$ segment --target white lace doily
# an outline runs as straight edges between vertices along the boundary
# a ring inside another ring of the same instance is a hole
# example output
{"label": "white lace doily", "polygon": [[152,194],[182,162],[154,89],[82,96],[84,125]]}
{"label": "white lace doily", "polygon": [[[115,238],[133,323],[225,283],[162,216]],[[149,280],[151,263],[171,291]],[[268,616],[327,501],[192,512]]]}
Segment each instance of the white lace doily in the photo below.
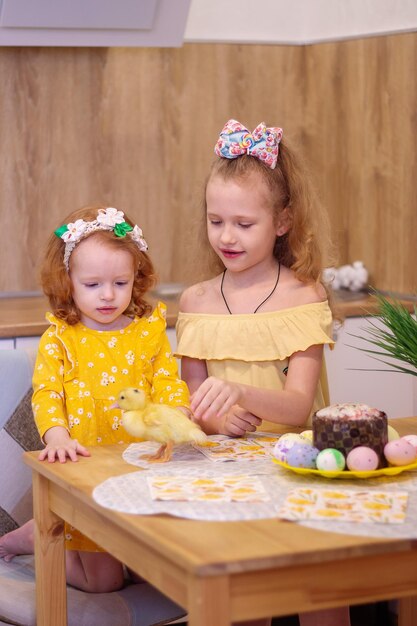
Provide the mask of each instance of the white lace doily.
{"label": "white lace doily", "polygon": [[[169,463],[158,464],[146,464],[146,469],[119,476],[109,478],[94,489],[93,497],[101,506],[124,513],[146,515],[158,514],[162,513],[196,520],[219,521],[232,521],[277,518],[288,492],[296,487],[308,486],[317,488],[333,486],[340,490],[344,488],[360,490],[371,489],[375,486],[386,491],[408,491],[408,502],[406,519],[403,524],[353,523],[334,521],[318,521],[296,520],[300,524],[323,531],[366,536],[389,538],[417,538],[417,472],[407,472],[395,477],[384,477],[364,480],[360,479],[344,480],[329,479],[320,477],[305,477],[288,471],[274,464],[271,459],[214,463],[187,444],[175,448],[173,456]],[[146,477],[152,475],[194,476],[198,478],[237,474],[246,474],[257,477],[272,499],[268,502],[234,502],[158,501],[151,498]],[[131,445],[124,452],[123,457],[127,462],[137,466],[143,466],[143,461],[138,460],[141,454],[155,452],[157,444],[145,442]]]}

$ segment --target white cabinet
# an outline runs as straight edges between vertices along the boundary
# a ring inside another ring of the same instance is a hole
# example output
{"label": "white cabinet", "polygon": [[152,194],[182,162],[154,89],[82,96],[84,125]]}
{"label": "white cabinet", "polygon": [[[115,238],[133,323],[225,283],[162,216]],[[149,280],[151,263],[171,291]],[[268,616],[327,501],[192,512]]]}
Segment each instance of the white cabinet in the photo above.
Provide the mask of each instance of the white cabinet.
{"label": "white cabinet", "polygon": [[325,347],[325,355],[329,384],[331,403],[348,402],[362,402],[385,411],[389,418],[417,415],[417,377],[410,375],[389,371],[390,367],[379,362],[366,353],[351,346],[372,347],[365,342],[358,340],[357,336],[365,334],[364,329],[369,327],[370,320],[375,323],[376,318],[361,317],[346,319],[343,326],[336,334],[336,344],[333,350]]}
{"label": "white cabinet", "polygon": [[21,349],[25,350],[30,349],[36,350],[39,344],[40,336],[26,336],[22,337],[15,337],[0,339],[0,349]]}
{"label": "white cabinet", "polygon": [[14,349],[14,339],[12,338],[3,338],[5,339],[0,339],[0,350],[5,350]]}
{"label": "white cabinet", "polygon": [[17,337],[15,340],[15,348],[18,349],[26,349],[30,348],[37,349],[40,340],[40,336],[29,336],[25,337]]}

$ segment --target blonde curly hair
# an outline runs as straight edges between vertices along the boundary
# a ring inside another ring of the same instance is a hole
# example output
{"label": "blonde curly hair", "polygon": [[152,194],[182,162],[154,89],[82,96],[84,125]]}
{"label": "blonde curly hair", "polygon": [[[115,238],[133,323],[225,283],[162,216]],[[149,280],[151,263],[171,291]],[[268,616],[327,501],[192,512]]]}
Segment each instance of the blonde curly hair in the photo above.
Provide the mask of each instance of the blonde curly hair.
{"label": "blonde curly hair", "polygon": [[285,210],[288,227],[287,233],[276,238],[274,255],[278,262],[293,270],[297,278],[304,282],[322,282],[322,269],[331,262],[332,250],[328,217],[319,201],[299,160],[288,146],[285,140],[281,140],[276,168],[272,169],[255,157],[245,154],[233,159],[218,157],[213,163],[205,185],[203,202],[204,216],[201,225],[200,235],[208,252],[209,269],[216,271],[224,271],[224,265],[211,248],[207,234],[206,212],[207,208],[205,196],[208,183],[213,177],[219,177],[226,181],[230,180],[245,181],[251,177],[260,176],[270,193],[270,203],[276,223]]}

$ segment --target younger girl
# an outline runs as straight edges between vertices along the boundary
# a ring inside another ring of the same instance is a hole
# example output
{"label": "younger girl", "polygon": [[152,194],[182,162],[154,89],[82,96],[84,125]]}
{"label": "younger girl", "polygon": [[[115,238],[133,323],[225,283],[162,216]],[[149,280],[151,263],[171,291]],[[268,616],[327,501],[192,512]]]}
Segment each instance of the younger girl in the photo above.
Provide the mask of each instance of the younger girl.
{"label": "younger girl", "polygon": [[[83,208],[69,216],[65,224],[56,230],[49,240],[41,274],[42,285],[54,314],[46,315],[51,325],[41,338],[33,380],[33,409],[36,423],[45,446],[38,459],[53,462],[77,461],[77,455],[90,456],[86,446],[134,441],[121,427],[121,411],[112,407],[121,389],[131,386],[140,386],[154,402],[162,402],[188,410],[189,400],[187,387],[178,377],[176,361],[172,355],[166,332],[165,305],[159,303],[153,312],[144,297],[155,281],[154,270],[141,229],[119,210],[99,206]],[[66,532],[66,565],[68,582],[84,591],[101,592],[117,590],[123,583],[123,565],[73,528],[67,527]],[[0,539],[0,555],[9,561],[17,554],[33,552],[33,520]]]}
{"label": "younger girl", "polygon": [[[267,128],[261,123],[252,134],[236,120],[228,120],[215,147],[218,158],[213,164],[205,189],[205,227],[204,242],[209,245],[217,263],[217,276],[186,290],[181,298],[177,329],[178,342],[177,353],[182,359],[182,375],[192,394],[191,408],[197,421],[210,433],[241,436],[258,428],[269,431],[277,430],[277,425],[306,426],[313,412],[329,403],[323,357],[323,345],[332,343],[332,315],[321,279],[324,257],[328,250],[328,226],[323,210],[316,201],[293,153],[282,140],[282,128]],[[348,610],[344,609],[301,615],[301,623],[342,626],[349,624]]]}

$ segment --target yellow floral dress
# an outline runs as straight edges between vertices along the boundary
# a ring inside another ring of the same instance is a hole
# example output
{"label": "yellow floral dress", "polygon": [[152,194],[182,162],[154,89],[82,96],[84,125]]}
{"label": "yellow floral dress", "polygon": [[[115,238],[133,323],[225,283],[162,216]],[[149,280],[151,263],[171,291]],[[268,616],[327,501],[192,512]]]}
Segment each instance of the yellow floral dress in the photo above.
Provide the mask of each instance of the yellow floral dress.
{"label": "yellow floral dress", "polygon": [[[50,427],[63,426],[68,430],[72,438],[87,446],[126,443],[136,441],[121,426],[121,411],[112,407],[121,389],[131,386],[142,388],[153,402],[164,403],[174,406],[189,406],[189,394],[185,383],[179,378],[177,365],[166,334],[166,306],[160,302],[149,317],[134,318],[126,328],[116,331],[94,331],[80,323],[70,326],[51,314],[46,316],[51,325],[41,338],[34,371],[32,404],[36,425],[42,438]],[[67,528],[67,548],[81,550],[95,550],[98,546]]]}
{"label": "yellow floral dress", "polygon": [[[179,313],[176,327],[178,344],[175,355],[179,357],[189,357],[206,361],[208,375],[234,382],[239,382],[260,388],[280,390],[284,388],[289,358],[295,352],[304,351],[313,345],[335,344],[332,338],[332,315],[327,301],[284,309],[274,312],[250,314],[221,314]],[[329,396],[324,359],[322,369],[311,414],[329,403]],[[277,424],[264,420],[259,430],[273,432],[277,430]]]}

